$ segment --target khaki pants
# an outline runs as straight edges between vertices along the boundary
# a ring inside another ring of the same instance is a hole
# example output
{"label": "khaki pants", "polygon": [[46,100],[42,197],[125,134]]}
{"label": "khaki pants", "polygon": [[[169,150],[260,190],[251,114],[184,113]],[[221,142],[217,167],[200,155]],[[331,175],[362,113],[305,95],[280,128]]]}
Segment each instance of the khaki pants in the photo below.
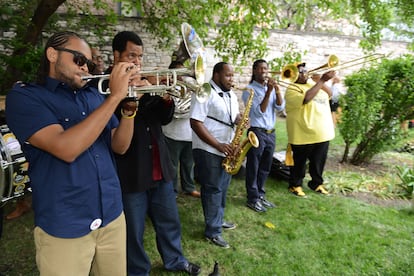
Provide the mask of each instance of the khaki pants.
{"label": "khaki pants", "polygon": [[38,227],[34,228],[34,236],[36,248],[36,262],[41,276],[88,276],[90,272],[96,276],[112,276],[116,275],[122,276],[126,275],[126,226],[123,212],[118,218],[106,226],[91,232],[89,234],[79,238],[58,238],[48,234]]}

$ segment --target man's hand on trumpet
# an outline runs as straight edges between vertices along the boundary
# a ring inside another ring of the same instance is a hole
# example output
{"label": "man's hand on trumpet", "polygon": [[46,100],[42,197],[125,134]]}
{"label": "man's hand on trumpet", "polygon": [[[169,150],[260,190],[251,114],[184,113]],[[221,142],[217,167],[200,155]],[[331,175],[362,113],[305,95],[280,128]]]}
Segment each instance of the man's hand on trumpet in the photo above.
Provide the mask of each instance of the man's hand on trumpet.
{"label": "man's hand on trumpet", "polygon": [[275,93],[279,92],[279,90],[280,90],[276,80],[272,78],[267,78],[267,81],[268,91],[272,91],[274,87],[275,90]]}
{"label": "man's hand on trumpet", "polygon": [[128,89],[130,81],[133,75],[139,73],[139,68],[132,63],[126,62],[118,62],[113,68],[109,78],[109,87],[111,92],[109,96],[118,98],[120,101],[124,99],[128,93]]}
{"label": "man's hand on trumpet", "polygon": [[[131,78],[129,82],[129,86],[138,87],[146,86],[150,86],[152,85],[150,81],[149,82],[146,78],[142,78],[142,75],[138,73],[139,74],[134,74]],[[139,68],[140,70],[140,66],[136,66]]]}

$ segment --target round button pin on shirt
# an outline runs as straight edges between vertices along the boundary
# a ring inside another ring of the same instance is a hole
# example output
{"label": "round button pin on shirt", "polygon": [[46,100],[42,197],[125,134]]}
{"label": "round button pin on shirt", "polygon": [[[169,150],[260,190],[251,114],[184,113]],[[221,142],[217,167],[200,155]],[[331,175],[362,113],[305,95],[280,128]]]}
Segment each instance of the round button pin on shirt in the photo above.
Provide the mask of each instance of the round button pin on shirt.
{"label": "round button pin on shirt", "polygon": [[100,219],[96,219],[91,223],[90,228],[92,231],[97,229],[101,226],[102,222],[102,220]]}

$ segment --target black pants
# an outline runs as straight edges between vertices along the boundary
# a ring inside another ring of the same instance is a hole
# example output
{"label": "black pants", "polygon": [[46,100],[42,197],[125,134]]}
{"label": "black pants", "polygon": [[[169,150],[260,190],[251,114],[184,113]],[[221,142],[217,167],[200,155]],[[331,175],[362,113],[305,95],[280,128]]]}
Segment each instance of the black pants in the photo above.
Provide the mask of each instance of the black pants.
{"label": "black pants", "polygon": [[310,189],[316,189],[319,185],[323,184],[323,173],[329,147],[329,141],[319,143],[302,145],[291,145],[293,153],[294,166],[290,167],[290,172],[289,187],[295,187],[302,186],[303,182],[306,172],[306,163],[309,159],[309,173],[311,177],[311,181],[307,183]]}
{"label": "black pants", "polygon": [[3,212],[4,208],[2,207],[0,207],[0,237],[1,239],[3,228],[3,216],[4,214],[3,215],[4,210]]}

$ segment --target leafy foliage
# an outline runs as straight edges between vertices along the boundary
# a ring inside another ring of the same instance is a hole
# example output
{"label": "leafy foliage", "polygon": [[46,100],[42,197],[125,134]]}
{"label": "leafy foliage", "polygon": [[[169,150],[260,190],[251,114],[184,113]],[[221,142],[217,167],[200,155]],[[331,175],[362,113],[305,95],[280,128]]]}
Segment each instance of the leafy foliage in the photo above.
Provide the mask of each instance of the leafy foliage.
{"label": "leafy foliage", "polygon": [[407,166],[396,166],[398,176],[402,182],[400,185],[405,191],[408,197],[412,198],[414,187],[414,168],[410,168]]}
{"label": "leafy foliage", "polygon": [[[342,99],[343,112],[339,126],[340,132],[348,148],[354,143],[357,145],[350,162],[357,165],[365,162],[369,162],[374,155],[389,149],[393,147],[401,139],[401,132],[400,125],[404,121],[414,117],[414,66],[414,58],[410,55],[406,55],[393,60],[384,59],[380,65],[361,70],[349,76],[345,80],[345,84],[348,88],[348,92]],[[345,151],[343,161],[347,161],[347,151]]]}
{"label": "leafy foliage", "polygon": [[[10,4],[10,1],[0,0],[0,15],[4,20],[0,21],[1,30],[6,32],[13,33],[13,35],[3,36],[1,43],[4,51],[0,51],[0,73],[3,77],[0,81],[0,93],[4,94],[16,80],[21,80],[30,81],[34,80],[42,51],[43,42],[40,34],[43,32],[54,32],[62,30],[79,30],[81,26],[90,26],[90,33],[95,35],[100,38],[104,32],[109,31],[108,24],[114,23],[117,18],[107,1],[99,0],[85,3],[85,1],[73,0],[69,3],[65,5],[65,0],[41,1],[29,0],[17,0]],[[93,8],[95,13],[101,12],[105,16],[88,16]],[[60,7],[64,12],[58,13],[55,11]]]}
{"label": "leafy foliage", "polygon": [[287,64],[292,64],[292,63],[301,61],[303,55],[306,55],[307,51],[302,52],[302,53],[297,49],[297,45],[293,43],[288,43],[282,48],[280,52],[283,53],[283,57],[277,57],[272,59],[268,62],[270,67],[272,71],[282,71],[283,66]]}
{"label": "leafy foliage", "polygon": [[[85,30],[92,36],[99,38],[112,36],[114,29],[113,25],[118,19],[114,6],[122,5],[124,12],[136,10],[143,27],[159,41],[159,46],[172,45],[177,37],[182,22],[187,22],[193,26],[206,45],[212,46],[220,59],[231,62],[238,67],[253,59],[265,56],[268,50],[267,41],[272,29],[309,31],[320,30],[318,26],[320,21],[343,19],[359,27],[364,38],[361,42],[361,47],[370,51],[381,44],[381,32],[385,27],[397,32],[403,33],[408,37],[414,37],[410,30],[413,26],[413,7],[410,0],[373,1],[347,0],[334,1],[322,0],[301,1],[297,0],[259,0],[255,1],[213,0],[196,1],[188,0],[126,0],[122,1],[98,0],[89,1],[81,0],[51,0],[47,1],[29,0],[18,0],[12,1],[0,0],[1,31],[15,34],[0,41],[4,49],[0,54],[0,73],[3,77],[0,81],[0,90],[3,94],[16,79],[34,75],[29,70],[35,62],[42,44],[40,33],[47,31],[55,32],[62,29]],[[26,55],[36,58],[30,61],[26,59],[16,59],[16,57]],[[399,23],[407,28],[392,27],[391,22]],[[64,13],[55,13],[58,8]],[[336,29],[327,31],[341,31]]]}
{"label": "leafy foliage", "polygon": [[[246,61],[264,56],[267,51],[267,40],[272,29],[311,31],[318,30],[318,21],[344,19],[359,28],[364,39],[360,42],[361,47],[367,51],[373,50],[381,44],[382,30],[390,27],[390,22],[396,19],[393,15],[401,14],[400,8],[405,7],[412,9],[407,0],[394,0],[407,3],[403,6],[397,6],[391,1],[376,1],[344,0],[338,1],[316,0],[303,1],[293,0],[275,1],[259,0],[255,1],[213,0],[199,1],[195,2],[190,0],[176,0],[142,1],[130,0],[125,2],[131,2],[136,9],[141,11],[142,19],[145,23],[146,30],[158,37],[161,43],[168,42],[174,39],[173,34],[177,32],[182,22],[188,22],[196,29],[202,39],[209,45],[214,47],[218,55],[222,59],[237,65],[246,65]],[[407,17],[399,16],[399,22],[409,22],[414,13]],[[215,35],[208,34],[208,30],[213,30]],[[398,28],[392,30],[397,32]]]}

